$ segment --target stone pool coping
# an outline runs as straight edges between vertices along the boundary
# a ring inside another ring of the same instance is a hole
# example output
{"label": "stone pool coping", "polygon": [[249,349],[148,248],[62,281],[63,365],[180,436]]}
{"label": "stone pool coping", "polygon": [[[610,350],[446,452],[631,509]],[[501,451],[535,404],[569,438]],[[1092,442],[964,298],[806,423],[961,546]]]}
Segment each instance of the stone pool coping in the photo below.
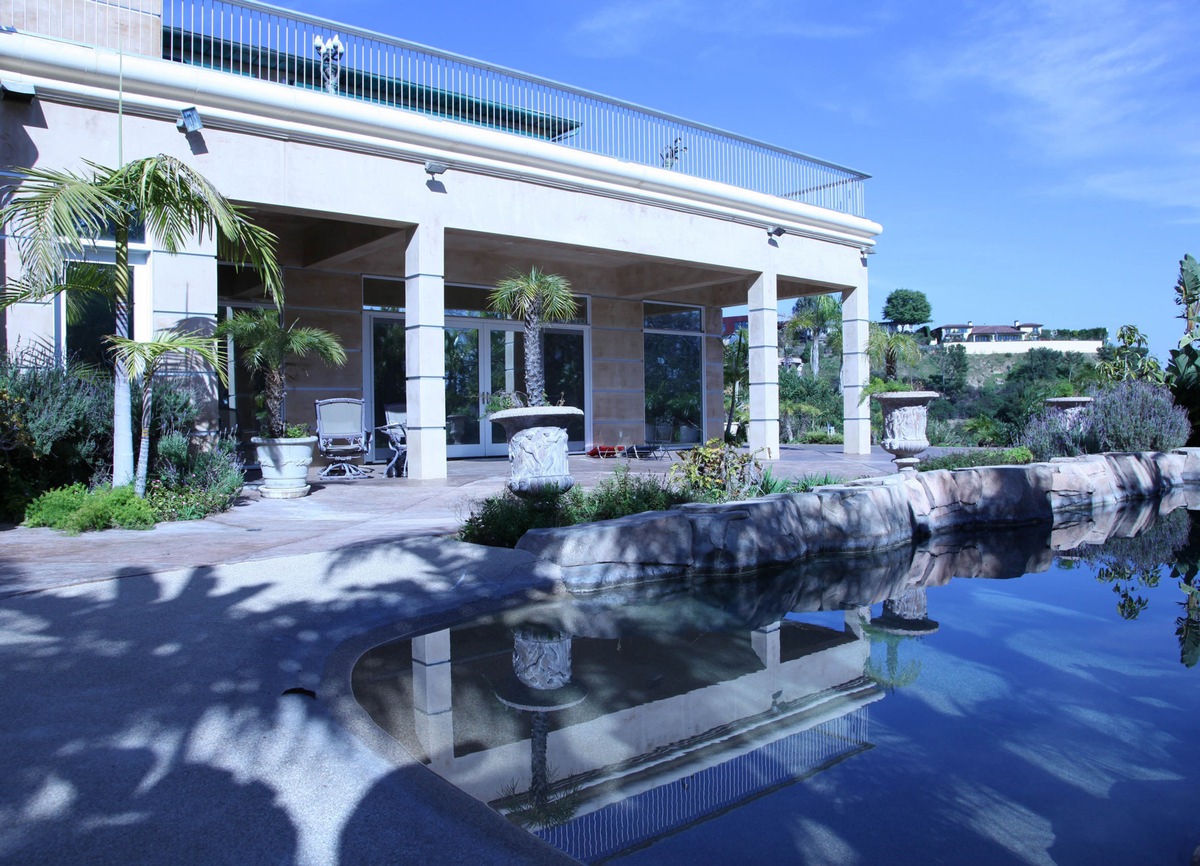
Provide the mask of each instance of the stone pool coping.
{"label": "stone pool coping", "polygon": [[5,599],[0,612],[0,656],[6,669],[0,711],[6,725],[0,747],[0,861],[28,863],[375,863],[420,862],[562,863],[573,861],[436,777],[399,747],[343,722],[354,644],[380,641],[401,622],[431,621],[543,598],[559,589],[558,569],[523,552],[488,549],[448,540],[423,539],[225,565],[199,567],[54,588]]}
{"label": "stone pool coping", "polygon": [[1200,484],[1200,448],[1182,448],[1171,452],[1107,453],[1030,464],[900,473],[822,487],[808,493],[775,495],[721,504],[692,504],[596,523],[527,532],[516,547],[561,567],[566,587],[575,592],[595,591],[672,578],[691,571],[712,574],[736,573],[789,563],[806,556],[881,549],[911,542],[944,532],[1052,522],[1059,516],[1157,496],[1182,486]]}

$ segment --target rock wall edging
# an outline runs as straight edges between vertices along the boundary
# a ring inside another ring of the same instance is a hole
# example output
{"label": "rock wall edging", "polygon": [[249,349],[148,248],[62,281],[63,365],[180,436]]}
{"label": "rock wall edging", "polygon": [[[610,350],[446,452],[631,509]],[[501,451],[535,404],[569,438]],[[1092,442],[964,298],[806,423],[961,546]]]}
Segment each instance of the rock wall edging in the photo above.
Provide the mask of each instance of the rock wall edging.
{"label": "rock wall edging", "polygon": [[1181,485],[1200,484],[1200,449],[1186,448],[1170,452],[1114,453],[1055,459],[1047,463],[896,474],[823,487],[808,493],[775,495],[724,504],[687,504],[668,510],[570,527],[530,530],[516,547],[560,565],[566,585],[574,591],[588,591],[672,577],[693,570],[712,574],[733,573],[792,562],[804,556],[881,549],[946,532],[1050,522],[1059,514],[1156,496]]}

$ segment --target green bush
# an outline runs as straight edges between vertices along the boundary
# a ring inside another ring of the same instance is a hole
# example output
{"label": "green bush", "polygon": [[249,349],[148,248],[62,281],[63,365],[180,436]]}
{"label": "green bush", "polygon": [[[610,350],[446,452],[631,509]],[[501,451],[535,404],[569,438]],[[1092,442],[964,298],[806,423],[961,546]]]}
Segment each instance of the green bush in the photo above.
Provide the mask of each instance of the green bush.
{"label": "green bush", "polygon": [[915,467],[920,471],[929,471],[943,469],[956,469],[985,466],[1020,465],[1034,462],[1034,454],[1026,447],[1016,447],[1011,449],[964,452],[957,452],[933,458],[924,459]]}
{"label": "green bush", "polygon": [[158,445],[158,459],[153,478],[148,485],[146,498],[159,521],[192,520],[227,510],[236,499],[244,483],[243,467],[237,452],[237,443],[232,437],[223,435],[211,441],[205,450],[191,445],[187,436],[173,431],[159,438]]}
{"label": "green bush", "polygon": [[551,495],[523,499],[507,491],[475,503],[459,532],[459,538],[464,541],[498,547],[513,547],[529,529],[557,527],[617,518],[647,511],[661,510],[691,500],[687,493],[660,475],[634,474],[625,466],[620,466],[591,492],[576,488],[561,496]]}
{"label": "green bush", "polygon": [[722,502],[758,495],[764,471],[752,453],[744,452],[715,438],[702,445],[680,453],[679,461],[670,467],[669,476],[671,482],[681,487],[693,501]]}
{"label": "green bush", "polygon": [[840,445],[844,443],[844,435],[840,432],[828,433],[822,430],[811,430],[802,434],[792,441],[799,444],[807,444]]}
{"label": "green bush", "polygon": [[154,511],[146,501],[136,497],[131,486],[112,488],[99,488],[89,491],[83,484],[74,484],[43,493],[31,502],[26,510],[25,525],[32,527],[51,527],[73,535],[85,531],[113,528],[150,529],[155,525]]}
{"label": "green bush", "polygon": [[1191,432],[1187,412],[1175,404],[1169,390],[1164,386],[1131,379],[1094,393],[1093,402],[1078,413],[1070,416],[1055,410],[1045,410],[1028,420],[1019,439],[1040,460],[1091,453],[1138,451],[1166,451],[1182,446]]}

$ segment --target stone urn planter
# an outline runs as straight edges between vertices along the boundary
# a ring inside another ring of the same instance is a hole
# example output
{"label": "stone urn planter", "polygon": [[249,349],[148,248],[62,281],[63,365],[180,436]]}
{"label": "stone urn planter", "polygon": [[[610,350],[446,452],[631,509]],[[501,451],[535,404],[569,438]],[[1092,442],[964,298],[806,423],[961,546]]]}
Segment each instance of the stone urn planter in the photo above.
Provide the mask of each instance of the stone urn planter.
{"label": "stone urn planter", "polygon": [[880,446],[893,455],[899,471],[912,470],[919,461],[918,455],[926,450],[930,444],[926,436],[927,414],[928,404],[941,394],[931,391],[901,391],[874,394],[873,398],[878,401],[883,411],[883,421],[884,435]]}
{"label": "stone urn planter", "polygon": [[501,425],[507,434],[511,475],[507,486],[517,495],[532,495],[555,492],[564,493],[574,485],[568,462],[568,440],[566,426],[572,420],[583,417],[583,410],[574,407],[560,406],[539,406],[506,409],[489,414],[488,421]]}
{"label": "stone urn planter", "polygon": [[300,438],[270,438],[252,437],[251,442],[256,448],[257,458],[261,468],[263,480],[260,493],[264,499],[290,499],[303,497],[309,493],[310,487],[306,482],[308,470],[313,458],[313,449],[317,439],[316,435]]}
{"label": "stone urn planter", "polygon": [[1063,420],[1078,423],[1084,409],[1093,402],[1093,397],[1068,397],[1046,398],[1045,403],[1046,407],[1053,413],[1060,414]]}

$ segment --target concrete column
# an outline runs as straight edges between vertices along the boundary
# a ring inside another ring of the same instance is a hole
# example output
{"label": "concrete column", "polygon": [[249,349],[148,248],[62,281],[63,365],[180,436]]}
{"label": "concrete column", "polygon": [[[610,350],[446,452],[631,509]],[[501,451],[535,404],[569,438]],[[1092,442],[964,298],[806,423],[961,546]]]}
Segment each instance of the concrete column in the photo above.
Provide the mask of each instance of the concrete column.
{"label": "concrete column", "polygon": [[778,335],[777,290],[776,273],[768,271],[758,275],[751,284],[748,294],[749,379],[749,417],[748,444],[751,452],[759,452],[759,459],[779,459]]}
{"label": "concrete column", "polygon": [[849,455],[864,455],[870,453],[870,408],[869,401],[860,402],[861,394],[869,379],[869,359],[867,353],[869,330],[868,292],[866,265],[862,270],[862,280],[859,286],[843,292],[843,358],[844,440],[843,453]]}
{"label": "concrete column", "polygon": [[410,477],[416,479],[446,478],[445,356],[444,339],[444,230],[439,222],[426,222],[414,228],[406,250],[405,275],[406,384],[408,427],[408,469]]}

